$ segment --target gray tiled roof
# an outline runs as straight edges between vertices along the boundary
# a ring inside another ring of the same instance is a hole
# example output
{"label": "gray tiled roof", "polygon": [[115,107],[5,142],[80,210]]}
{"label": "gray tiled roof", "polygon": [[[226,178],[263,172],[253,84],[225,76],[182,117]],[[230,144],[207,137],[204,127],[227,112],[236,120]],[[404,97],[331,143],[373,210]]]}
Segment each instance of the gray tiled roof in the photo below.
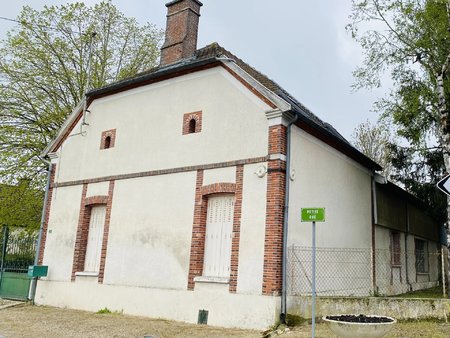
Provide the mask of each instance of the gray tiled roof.
{"label": "gray tiled roof", "polygon": [[314,114],[279,85],[277,83],[236,56],[216,43],[213,43],[203,48],[197,50],[195,57],[197,60],[210,58],[213,57],[226,57],[235,61],[237,65],[268,89],[292,105],[298,114],[302,114],[307,118],[336,136],[347,143],[349,142],[332,126],[330,124],[323,121]]}
{"label": "gray tiled roof", "polygon": [[233,61],[244,71],[269,90],[291,105],[301,122],[310,133],[321,138],[338,150],[350,156],[367,167],[376,170],[382,169],[379,165],[360,152],[355,148],[332,126],[319,118],[274,81],[216,43],[212,43],[196,51],[192,57],[180,61],[163,67],[156,67],[147,71],[139,73],[132,77],[89,92],[86,96],[94,98],[98,96],[106,95],[135,86],[143,85],[152,81],[163,78],[167,75],[173,74],[183,70],[194,69],[200,66],[217,62],[221,59],[229,59]]}

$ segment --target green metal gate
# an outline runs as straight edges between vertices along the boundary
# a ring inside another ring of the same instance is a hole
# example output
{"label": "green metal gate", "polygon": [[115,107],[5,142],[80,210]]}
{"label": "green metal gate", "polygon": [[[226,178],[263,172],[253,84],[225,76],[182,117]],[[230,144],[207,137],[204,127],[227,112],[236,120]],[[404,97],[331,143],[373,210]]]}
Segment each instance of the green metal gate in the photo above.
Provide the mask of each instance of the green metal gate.
{"label": "green metal gate", "polygon": [[33,266],[37,239],[37,235],[18,230],[10,231],[8,227],[4,226],[1,232],[0,237],[0,298],[23,300],[27,300],[28,298],[31,279],[27,274],[29,264]]}

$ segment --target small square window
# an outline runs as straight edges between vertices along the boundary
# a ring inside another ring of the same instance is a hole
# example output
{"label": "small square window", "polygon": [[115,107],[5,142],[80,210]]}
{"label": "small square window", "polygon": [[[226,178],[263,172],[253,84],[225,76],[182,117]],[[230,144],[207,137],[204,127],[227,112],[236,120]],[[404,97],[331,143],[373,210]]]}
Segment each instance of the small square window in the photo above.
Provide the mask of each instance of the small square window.
{"label": "small square window", "polygon": [[415,238],[415,244],[416,272],[419,273],[428,273],[428,249],[427,242],[423,240]]}
{"label": "small square window", "polygon": [[201,132],[202,128],[202,111],[197,111],[199,112],[188,113],[184,114],[183,119],[183,129],[182,133],[183,135]]}
{"label": "small square window", "polygon": [[113,148],[115,144],[116,133],[116,129],[110,129],[112,130],[103,131],[101,137],[101,142],[100,149],[106,149]]}

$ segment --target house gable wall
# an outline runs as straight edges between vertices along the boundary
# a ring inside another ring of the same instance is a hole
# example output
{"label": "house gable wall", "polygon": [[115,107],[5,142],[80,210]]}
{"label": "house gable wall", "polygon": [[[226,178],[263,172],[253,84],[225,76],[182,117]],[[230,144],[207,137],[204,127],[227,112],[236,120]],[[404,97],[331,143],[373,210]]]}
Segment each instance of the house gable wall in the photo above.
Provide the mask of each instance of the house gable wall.
{"label": "house gable wall", "polygon": [[[73,220],[60,225],[70,242],[55,243],[59,238],[50,235],[44,262],[58,279],[49,276],[46,280],[50,283],[59,280],[71,283],[70,288],[81,289],[87,286],[94,288],[98,278],[71,272],[74,258],[76,233],[81,216],[79,208],[83,201],[104,200],[108,193],[109,182],[114,180],[114,195],[110,214],[102,283],[106,285],[159,289],[163,292],[174,290],[196,294],[216,291],[217,285],[203,282],[188,290],[190,259],[194,232],[193,225],[196,191],[197,171],[202,171],[204,178],[201,186],[207,195],[208,189],[228,192],[234,186],[236,202],[242,204],[235,211],[230,281],[222,291],[231,294],[262,295],[268,175],[259,176],[255,174],[262,166],[266,171],[269,145],[269,126],[265,111],[272,109],[221,66],[95,100],[90,106],[83,126],[81,120],[58,150],[58,169],[53,187],[58,194],[54,196],[56,215],[68,213],[60,208],[70,209]],[[186,112],[201,112],[202,131],[183,135],[182,129]],[[115,130],[114,147],[102,150],[99,146],[105,131]],[[70,205],[58,200],[63,194]],[[88,293],[79,295],[88,303]],[[42,299],[49,299],[49,294],[41,294]],[[51,218],[49,229],[54,225]]]}
{"label": "house gable wall", "polygon": [[[96,100],[90,106],[85,121],[88,125],[81,126],[81,120],[60,148],[60,171],[55,181],[61,182],[154,170],[173,168],[266,156],[268,137],[267,122],[264,112],[271,108],[220,66],[212,69],[202,71],[120,93]],[[202,111],[202,132],[182,135],[183,117],[186,113]],[[114,148],[99,150],[102,132],[116,128],[116,134]],[[96,162],[95,166],[89,164]]]}

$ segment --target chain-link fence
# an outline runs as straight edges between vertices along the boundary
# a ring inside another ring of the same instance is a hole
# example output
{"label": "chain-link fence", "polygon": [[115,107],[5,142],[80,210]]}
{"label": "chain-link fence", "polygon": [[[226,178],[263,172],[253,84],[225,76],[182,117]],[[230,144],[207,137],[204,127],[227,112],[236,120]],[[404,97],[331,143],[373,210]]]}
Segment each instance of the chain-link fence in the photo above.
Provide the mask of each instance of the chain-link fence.
{"label": "chain-link fence", "polygon": [[[417,290],[426,289],[439,286],[443,287],[442,269],[444,265],[440,251],[419,250],[409,251],[401,251],[361,249],[326,248],[316,248],[316,295],[321,296],[356,296],[397,295]],[[306,295],[311,294],[312,279],[311,275],[312,261],[312,248],[292,246],[288,251],[288,264],[287,268],[288,294],[293,295]]]}

